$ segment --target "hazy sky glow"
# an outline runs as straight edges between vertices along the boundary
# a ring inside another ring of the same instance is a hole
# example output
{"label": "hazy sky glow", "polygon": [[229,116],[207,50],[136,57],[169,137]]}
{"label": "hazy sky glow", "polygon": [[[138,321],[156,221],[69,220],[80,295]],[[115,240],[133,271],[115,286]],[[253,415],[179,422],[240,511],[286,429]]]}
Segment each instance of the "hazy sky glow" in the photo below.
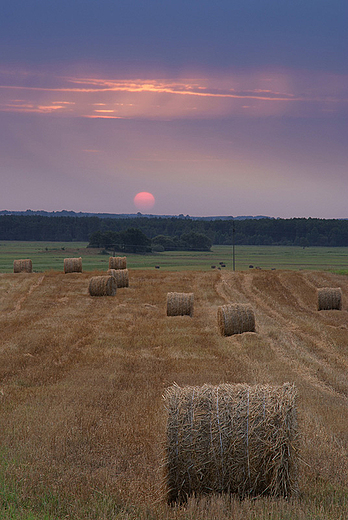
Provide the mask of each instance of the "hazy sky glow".
{"label": "hazy sky glow", "polygon": [[278,0],[206,1],[143,1],[89,0],[60,1],[5,0],[0,21],[1,60],[0,65],[0,173],[2,182],[0,209],[16,210],[35,209],[125,213],[134,211],[133,199],[138,192],[147,191],[154,195],[156,202],[151,212],[157,214],[305,216],[329,218],[347,217],[348,157],[347,117],[348,113],[347,4],[343,0],[294,2]]}

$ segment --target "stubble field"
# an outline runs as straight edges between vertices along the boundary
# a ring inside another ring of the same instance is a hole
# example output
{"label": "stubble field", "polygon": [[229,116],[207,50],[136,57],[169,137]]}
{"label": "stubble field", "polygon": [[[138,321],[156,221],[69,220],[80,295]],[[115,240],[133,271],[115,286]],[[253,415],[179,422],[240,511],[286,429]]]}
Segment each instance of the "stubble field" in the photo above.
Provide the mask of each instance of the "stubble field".
{"label": "stubble field", "polygon": [[[129,269],[130,287],[117,290],[116,297],[91,298],[88,294],[88,281],[95,272],[65,275],[57,271],[29,274],[0,274],[1,361],[0,366],[0,517],[6,519],[196,519],[344,519],[348,517],[348,277],[317,271],[195,271],[179,272]],[[166,506],[162,467],[166,422],[162,393],[174,381],[180,385],[192,385],[246,382],[250,384],[294,382],[299,390],[298,409],[300,436],[300,497],[288,501],[263,498],[243,501],[221,497],[190,501],[185,509]],[[251,303],[256,314],[256,333],[220,337],[217,324],[217,307],[228,302]],[[166,294],[171,291],[195,293],[194,317],[166,317]],[[343,311],[317,311],[316,289],[323,286],[341,287],[343,292]]]}

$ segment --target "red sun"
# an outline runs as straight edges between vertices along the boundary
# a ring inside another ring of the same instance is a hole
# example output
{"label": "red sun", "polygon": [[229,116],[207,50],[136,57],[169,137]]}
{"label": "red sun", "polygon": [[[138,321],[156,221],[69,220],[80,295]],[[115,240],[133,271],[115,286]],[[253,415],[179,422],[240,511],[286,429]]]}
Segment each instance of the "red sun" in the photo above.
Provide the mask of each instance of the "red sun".
{"label": "red sun", "polygon": [[153,195],[151,193],[147,192],[139,192],[134,198],[134,204],[137,209],[142,210],[147,210],[151,209],[154,205],[155,203],[155,199]]}

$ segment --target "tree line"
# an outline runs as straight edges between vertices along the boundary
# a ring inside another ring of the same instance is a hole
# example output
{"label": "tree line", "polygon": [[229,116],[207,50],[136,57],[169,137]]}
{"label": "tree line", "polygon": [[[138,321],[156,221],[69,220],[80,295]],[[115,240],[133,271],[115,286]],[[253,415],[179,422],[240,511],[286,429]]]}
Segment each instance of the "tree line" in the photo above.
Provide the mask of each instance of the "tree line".
{"label": "tree line", "polygon": [[[348,246],[348,220],[304,218],[280,219],[265,218],[261,219],[250,219],[234,221],[230,220],[211,220],[181,219],[173,217],[164,218],[148,217],[105,219],[94,217],[58,217],[5,215],[0,217],[0,240],[59,241],[86,241],[96,246],[96,237],[105,236],[110,238],[110,232],[120,234],[132,228],[141,231],[149,241],[149,247],[169,249],[190,248],[210,248],[209,244],[224,245],[232,244],[233,234],[235,245],[258,245],[319,246]],[[112,240],[119,239],[123,235],[114,235]],[[106,247],[100,239],[98,247]]]}
{"label": "tree line", "polygon": [[211,241],[206,235],[192,231],[191,232],[182,234],[180,238],[176,236],[172,237],[163,235],[157,235],[151,241],[139,228],[128,228],[127,230],[118,232],[110,231],[103,232],[99,231],[92,233],[88,246],[102,248],[109,250],[138,253],[141,252],[150,252],[154,251],[159,252],[167,250],[184,250],[209,251],[212,245]]}

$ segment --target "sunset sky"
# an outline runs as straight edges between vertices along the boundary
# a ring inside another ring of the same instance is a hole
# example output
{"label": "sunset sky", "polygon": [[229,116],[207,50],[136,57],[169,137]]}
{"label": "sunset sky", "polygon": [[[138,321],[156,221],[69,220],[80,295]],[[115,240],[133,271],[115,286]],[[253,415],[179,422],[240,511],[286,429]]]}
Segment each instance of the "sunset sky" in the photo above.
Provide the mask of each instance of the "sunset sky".
{"label": "sunset sky", "polygon": [[0,209],[129,213],[137,211],[133,201],[138,192],[151,192],[155,198],[152,214],[227,215],[264,215],[282,217],[348,218],[348,2],[344,0],[184,0],[2,0],[0,10]]}

